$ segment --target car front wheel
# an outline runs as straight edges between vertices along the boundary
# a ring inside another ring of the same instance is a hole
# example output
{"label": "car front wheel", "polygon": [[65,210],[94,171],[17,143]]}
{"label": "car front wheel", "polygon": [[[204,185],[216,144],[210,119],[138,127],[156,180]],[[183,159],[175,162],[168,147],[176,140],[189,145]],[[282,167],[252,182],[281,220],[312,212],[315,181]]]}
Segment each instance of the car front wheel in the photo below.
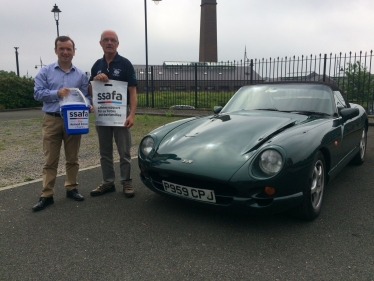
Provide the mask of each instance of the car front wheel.
{"label": "car front wheel", "polygon": [[359,150],[352,160],[351,162],[356,165],[360,165],[364,163],[366,151],[367,137],[365,126],[362,131],[361,138],[359,145]]}
{"label": "car front wheel", "polygon": [[307,182],[303,189],[303,193],[304,195],[302,203],[298,206],[291,210],[291,214],[306,220],[312,220],[316,218],[320,213],[322,205],[325,183],[325,162],[323,154],[321,152],[317,152],[314,159],[309,175]]}

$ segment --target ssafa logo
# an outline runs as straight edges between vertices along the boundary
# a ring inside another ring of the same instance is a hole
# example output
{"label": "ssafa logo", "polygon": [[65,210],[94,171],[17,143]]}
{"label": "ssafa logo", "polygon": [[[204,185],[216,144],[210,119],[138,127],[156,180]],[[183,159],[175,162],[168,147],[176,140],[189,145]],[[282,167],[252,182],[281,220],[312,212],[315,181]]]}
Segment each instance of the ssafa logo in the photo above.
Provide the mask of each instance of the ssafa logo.
{"label": "ssafa logo", "polygon": [[89,125],[89,111],[85,109],[78,109],[74,110],[67,110],[66,118],[64,118],[64,123],[67,135],[68,134],[84,134],[88,133]]}
{"label": "ssafa logo", "polygon": [[117,93],[116,91],[112,91],[112,93],[109,92],[105,93],[98,93],[97,95],[99,104],[122,104],[123,102],[123,97],[121,93]]}
{"label": "ssafa logo", "polygon": [[69,119],[88,119],[89,115],[89,114],[88,110],[76,111],[71,111],[73,110],[69,111]]}

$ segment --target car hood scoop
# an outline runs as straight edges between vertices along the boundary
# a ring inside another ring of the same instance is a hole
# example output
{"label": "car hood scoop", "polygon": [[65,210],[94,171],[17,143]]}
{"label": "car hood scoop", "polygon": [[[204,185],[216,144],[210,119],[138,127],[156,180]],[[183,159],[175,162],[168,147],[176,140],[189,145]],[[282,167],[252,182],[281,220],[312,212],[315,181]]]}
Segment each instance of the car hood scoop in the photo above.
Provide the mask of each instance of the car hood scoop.
{"label": "car hood scoop", "polygon": [[177,171],[184,170],[197,174],[201,174],[207,175],[208,170],[216,178],[229,179],[251,156],[257,148],[280,132],[307,118],[302,116],[278,113],[271,113],[267,116],[255,112],[251,114],[240,114],[220,115],[204,118],[198,118],[174,129],[165,136],[158,148],[153,159],[154,163],[164,163],[168,164],[168,169],[172,169],[172,165],[178,165]]}

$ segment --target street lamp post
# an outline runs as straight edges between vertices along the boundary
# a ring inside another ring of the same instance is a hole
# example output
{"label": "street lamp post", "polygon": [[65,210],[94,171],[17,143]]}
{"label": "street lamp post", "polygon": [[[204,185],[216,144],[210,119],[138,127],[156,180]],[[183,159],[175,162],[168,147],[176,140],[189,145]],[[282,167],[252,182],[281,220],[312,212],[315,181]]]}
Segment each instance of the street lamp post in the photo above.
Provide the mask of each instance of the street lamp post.
{"label": "street lamp post", "polygon": [[16,60],[17,74],[19,76],[20,76],[19,73],[19,69],[18,54],[18,48],[20,47],[13,47],[15,48]]}
{"label": "street lamp post", "polygon": [[[146,69],[145,73],[146,77],[146,105],[148,108],[149,104],[149,100],[148,93],[149,95],[148,74],[148,48],[147,29],[147,6],[146,1],[148,0],[144,0],[145,19],[145,42],[146,60]],[[157,5],[160,3],[158,2],[163,0],[152,0]]]}
{"label": "street lamp post", "polygon": [[55,4],[51,12],[55,13],[54,14],[54,17],[56,22],[57,30],[57,37],[59,37],[59,13],[61,13],[61,11],[56,4]]}
{"label": "street lamp post", "polygon": [[36,65],[35,64],[35,69],[39,68],[37,67],[40,66],[41,69],[43,66],[47,66],[46,65],[42,63],[42,59],[40,57],[40,65]]}

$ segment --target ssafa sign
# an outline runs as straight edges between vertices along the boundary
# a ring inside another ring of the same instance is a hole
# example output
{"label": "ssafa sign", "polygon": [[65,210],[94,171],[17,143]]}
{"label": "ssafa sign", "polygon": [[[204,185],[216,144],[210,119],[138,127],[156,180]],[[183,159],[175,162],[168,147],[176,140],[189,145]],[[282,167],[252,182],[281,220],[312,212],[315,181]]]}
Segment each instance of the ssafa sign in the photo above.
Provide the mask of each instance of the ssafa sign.
{"label": "ssafa sign", "polygon": [[112,80],[107,81],[109,82],[95,81],[91,81],[92,88],[93,102],[94,111],[95,117],[95,124],[98,126],[124,126],[125,121],[127,116],[127,91],[128,83],[120,81]]}

